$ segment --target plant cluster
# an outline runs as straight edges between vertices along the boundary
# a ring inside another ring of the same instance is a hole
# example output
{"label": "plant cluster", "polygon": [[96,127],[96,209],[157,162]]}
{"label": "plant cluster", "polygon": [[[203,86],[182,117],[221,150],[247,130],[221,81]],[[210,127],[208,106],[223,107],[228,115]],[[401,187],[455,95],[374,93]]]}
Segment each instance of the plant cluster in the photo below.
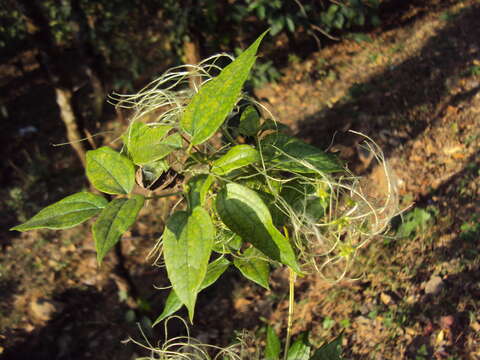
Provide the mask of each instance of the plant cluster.
{"label": "plant cluster", "polygon": [[[345,277],[357,251],[373,237],[384,231],[395,210],[395,197],[388,170],[378,149],[372,144],[368,145],[384,168],[388,181],[387,193],[382,203],[372,199],[359,179],[353,176],[337,158],[288,134],[285,127],[275,122],[269,112],[241,91],[255,61],[257,51],[266,31],[247,49],[223,69],[216,64],[223,55],[215,56],[197,64],[174,68],[135,95],[115,95],[120,105],[134,110],[129,127],[121,137],[123,145],[119,151],[106,146],[87,152],[86,175],[96,190],[115,197],[110,201],[98,193],[80,192],[69,196],[47,207],[26,222],[11,229],[21,231],[44,228],[51,229],[67,229],[96,216],[92,231],[99,265],[125,231],[133,225],[142,207],[151,199],[173,197],[177,200],[160,239],[153,249],[158,264],[164,265],[172,286],[163,310],[154,325],[167,318],[185,305],[193,323],[197,296],[202,290],[216,282],[228,267],[234,266],[248,279],[268,289],[271,266],[285,265],[291,270],[290,304],[293,305],[293,283],[295,278],[316,270],[327,278],[339,279]],[[289,359],[323,359],[312,353],[306,337],[302,337],[291,345],[288,328],[284,356]],[[278,358],[277,340],[269,329],[270,358]],[[191,77],[198,77],[200,86],[192,89],[187,86]],[[287,355],[298,350],[304,355]]]}
{"label": "plant cluster", "polygon": [[331,0],[317,2],[309,1],[284,1],[276,0],[272,1],[264,0],[246,0],[245,5],[240,2],[237,5],[237,11],[243,15],[254,13],[262,21],[266,22],[271,28],[271,35],[275,35],[283,31],[294,33],[298,28],[302,28],[309,33],[317,32],[327,36],[332,36],[339,31],[352,29],[356,27],[362,27],[368,24],[377,26],[381,23],[377,13],[380,2],[377,0],[369,0],[365,1],[359,0],[329,1]]}

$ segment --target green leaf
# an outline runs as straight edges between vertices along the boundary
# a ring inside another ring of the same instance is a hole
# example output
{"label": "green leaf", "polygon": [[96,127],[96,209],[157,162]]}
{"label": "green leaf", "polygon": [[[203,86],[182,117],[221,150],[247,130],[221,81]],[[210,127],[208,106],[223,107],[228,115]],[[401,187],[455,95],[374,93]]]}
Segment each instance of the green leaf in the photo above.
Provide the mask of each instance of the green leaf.
{"label": "green leaf", "polygon": [[173,214],[167,222],[163,237],[164,257],[169,279],[175,292],[188,309],[190,320],[193,321],[195,302],[202,283],[206,275],[208,263],[214,242],[215,234],[215,229],[211,219],[207,211],[201,207],[197,207],[190,213],[183,211],[179,211]]}
{"label": "green leaf", "polygon": [[182,141],[181,137],[178,133],[168,136],[167,137],[168,132],[174,127],[167,125],[162,125],[150,126],[140,122],[134,122],[129,128],[123,138],[125,145],[127,146],[128,152],[133,162],[138,165],[142,165],[156,161],[163,158],[173,151],[182,147]]}
{"label": "green leaf", "polygon": [[270,161],[274,164],[276,168],[293,172],[311,173],[315,173],[319,171],[327,173],[343,171],[343,168],[338,160],[332,155],[326,153],[317,148],[298,139],[281,133],[272,133],[264,137],[261,142],[263,154],[266,161]]}
{"label": "green leaf", "polygon": [[216,207],[221,220],[234,232],[240,236],[243,240],[251,243],[267,256],[274,260],[279,261],[289,266],[298,273],[301,273],[296,258],[295,254],[289,242],[273,225],[271,214],[261,198],[256,192],[242,185],[234,183],[229,183],[218,194],[216,200]]}
{"label": "green leaf", "polygon": [[180,123],[181,129],[191,136],[191,144],[194,145],[200,144],[209,139],[218,129],[222,124],[227,116],[232,110],[238,100],[243,86],[256,59],[256,54],[258,47],[266,32],[264,32],[255,42],[236,59],[222,70],[219,75],[201,87],[199,91],[192,99],[186,108]]}
{"label": "green leaf", "polygon": [[295,25],[292,19],[293,18],[291,18],[287,16],[285,19],[286,21],[287,27],[290,32],[294,33],[295,29]]}
{"label": "green leaf", "polygon": [[219,257],[221,258],[216,259],[209,264],[208,263],[207,272],[203,281],[200,287],[200,291],[201,291],[215,283],[218,279],[226,270],[230,266],[230,261],[223,257]]}
{"label": "green leaf", "polygon": [[25,231],[40,228],[53,229],[64,229],[73,227],[87,220],[100,212],[106,206],[108,202],[104,197],[85,192],[81,192],[66,197],[59,201],[43,209],[25,223],[15,226],[9,230]]}
{"label": "green leaf", "polygon": [[345,18],[342,14],[338,13],[337,13],[334,20],[333,25],[334,27],[341,30],[343,27],[345,22]]}
{"label": "green leaf", "polygon": [[315,187],[310,184],[305,184],[298,181],[291,181],[283,186],[280,195],[293,209],[300,218],[308,221],[309,222],[313,221],[315,222],[323,216],[329,204],[329,196],[327,191],[323,191],[323,197],[317,196],[317,193],[321,193],[321,191],[315,189]]}
{"label": "green leaf", "polygon": [[[200,292],[217,281],[219,277],[223,274],[230,264],[230,263],[225,257],[221,257],[208,264],[207,271],[204,279],[200,287]],[[174,290],[171,290],[167,298],[163,311],[155,321],[152,326],[152,327],[156,325],[167,317],[172,315],[179,310],[180,310],[183,305],[182,301],[179,299]]]}
{"label": "green leaf", "polygon": [[160,160],[143,165],[141,169],[142,173],[142,182],[144,187],[147,188],[154,184],[161,176],[164,172],[168,170],[170,166],[167,161],[163,160]]}
{"label": "green leaf", "polygon": [[256,135],[259,130],[260,126],[260,119],[259,115],[257,111],[253,106],[249,105],[242,113],[240,118],[240,122],[238,130],[239,130],[240,134],[248,136],[252,136]]}
{"label": "green leaf", "polygon": [[302,333],[297,339],[290,347],[287,353],[287,360],[309,360],[310,356],[310,352],[311,348],[308,342],[308,333]]}
{"label": "green leaf", "polygon": [[218,253],[225,254],[230,254],[237,253],[240,249],[242,245],[243,241],[240,236],[239,236],[228,229],[224,228],[217,232],[217,236],[213,250]]}
{"label": "green leaf", "polygon": [[276,35],[283,30],[284,26],[284,22],[279,18],[275,19],[271,22],[271,27],[270,32],[271,36],[275,36]]}
{"label": "green leaf", "polygon": [[102,147],[96,150],[88,151],[86,157],[86,173],[89,180],[98,190],[108,194],[126,194],[130,193],[134,185],[135,179],[135,172],[133,163],[127,158],[119,153],[108,147]]}
{"label": "green leaf", "polygon": [[162,312],[157,318],[154,322],[152,326],[153,327],[168,317],[172,315],[182,308],[183,304],[181,300],[178,297],[174,290],[171,290],[167,298]]}
{"label": "green leaf", "polygon": [[210,175],[204,174],[201,174],[194,176],[188,181],[187,188],[187,199],[190,210],[198,206],[204,206],[208,192],[212,183],[213,183],[214,177]]}
{"label": "green leaf", "polygon": [[290,128],[286,125],[279,122],[277,122],[272,119],[266,119],[260,127],[260,130],[264,131],[269,130],[273,130],[282,132],[283,131],[288,131],[289,129]]}
{"label": "green leaf", "polygon": [[271,326],[267,326],[267,337],[265,351],[265,360],[278,360],[280,356],[281,346],[280,340]]}
{"label": "green leaf", "polygon": [[250,165],[258,161],[260,161],[260,157],[258,151],[250,145],[238,145],[231,148],[228,152],[218,159],[213,162],[212,167],[212,172],[218,175],[224,175],[232,171],[240,168],[246,166]]}
{"label": "green leaf", "polygon": [[234,264],[246,278],[258,284],[268,290],[269,290],[269,263],[263,259],[263,254],[255,248],[251,247],[246,250],[241,257],[234,258]]}
{"label": "green leaf", "polygon": [[130,198],[118,198],[111,201],[102,211],[92,227],[93,236],[97,253],[97,259],[99,264],[101,264],[103,259],[106,254],[119,240],[122,234],[134,223],[137,216],[144,204],[144,197],[140,195],[134,195]]}
{"label": "green leaf", "polygon": [[341,345],[342,343],[342,334],[333,341],[322,346],[314,352],[313,356],[308,360],[342,360],[342,355],[341,357],[342,349]]}
{"label": "green leaf", "polygon": [[368,35],[363,33],[353,33],[349,34],[345,37],[352,39],[356,42],[359,43],[366,42],[371,43],[373,42],[372,38]]}

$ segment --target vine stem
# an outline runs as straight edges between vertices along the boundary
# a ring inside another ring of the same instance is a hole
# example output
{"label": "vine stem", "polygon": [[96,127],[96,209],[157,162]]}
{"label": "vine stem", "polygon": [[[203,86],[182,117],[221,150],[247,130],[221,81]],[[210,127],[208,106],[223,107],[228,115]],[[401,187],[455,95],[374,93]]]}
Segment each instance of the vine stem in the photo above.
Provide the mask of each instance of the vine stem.
{"label": "vine stem", "polygon": [[288,350],[290,346],[291,338],[291,333],[293,320],[294,306],[294,286],[296,278],[296,275],[292,269],[289,269],[289,305],[288,314],[287,333],[285,345],[284,356],[284,360],[287,360]]}
{"label": "vine stem", "polygon": [[164,193],[162,194],[154,195],[147,197],[145,197],[146,200],[150,200],[163,198],[167,197],[174,196],[182,194],[182,191],[176,191],[174,192]]}
{"label": "vine stem", "polygon": [[[290,347],[291,337],[291,332],[293,320],[294,304],[294,292],[295,288],[294,288],[296,277],[296,275],[293,270],[289,267],[289,305],[288,312],[287,329],[287,333],[284,352],[284,360],[287,360],[288,355],[288,351]],[[289,241],[289,236],[288,229],[284,226],[284,232],[285,236]]]}

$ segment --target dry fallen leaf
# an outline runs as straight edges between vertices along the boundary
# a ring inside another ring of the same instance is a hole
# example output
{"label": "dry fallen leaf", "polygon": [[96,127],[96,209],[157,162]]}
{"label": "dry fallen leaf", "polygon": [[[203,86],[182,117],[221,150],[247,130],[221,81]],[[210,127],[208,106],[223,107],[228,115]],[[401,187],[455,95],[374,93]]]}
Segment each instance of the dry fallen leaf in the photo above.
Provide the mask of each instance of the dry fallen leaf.
{"label": "dry fallen leaf", "polygon": [[441,277],[437,276],[432,276],[429,281],[425,284],[425,293],[428,294],[437,295],[442,289],[444,287],[444,283]]}
{"label": "dry fallen leaf", "polygon": [[380,298],[382,302],[386,305],[391,305],[393,302],[391,296],[383,292],[380,294]]}
{"label": "dry fallen leaf", "polygon": [[475,321],[476,322],[472,322],[470,325],[470,326],[474,331],[479,332],[480,332],[480,323]]}

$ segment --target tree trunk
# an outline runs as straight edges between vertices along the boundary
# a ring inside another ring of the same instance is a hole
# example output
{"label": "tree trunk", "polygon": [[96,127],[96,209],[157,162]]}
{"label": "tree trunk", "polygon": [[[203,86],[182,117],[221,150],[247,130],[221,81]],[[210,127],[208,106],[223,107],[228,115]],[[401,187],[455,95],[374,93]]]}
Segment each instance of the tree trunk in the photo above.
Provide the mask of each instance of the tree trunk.
{"label": "tree trunk", "polygon": [[103,113],[103,108],[105,101],[105,93],[104,86],[101,80],[103,71],[103,59],[92,43],[92,29],[88,22],[87,17],[81,5],[79,0],[71,0],[72,18],[72,27],[74,34],[74,40],[76,48],[84,74],[86,75],[92,88],[93,98],[93,109],[94,121],[98,121]]}
{"label": "tree trunk", "polygon": [[[188,40],[184,40],[184,46],[183,44],[186,63],[194,65],[198,64],[201,60],[200,49],[198,39],[191,35],[190,35]],[[201,78],[192,74],[189,79],[190,88],[194,89],[198,89],[201,83]]]}
{"label": "tree trunk", "polygon": [[75,115],[72,106],[71,97],[72,99],[72,91],[67,89],[63,89],[59,87],[55,88],[56,97],[56,101],[58,106],[60,110],[60,116],[66,128],[67,132],[67,138],[70,144],[73,148],[83,165],[86,169],[86,151],[81,141],[82,137],[80,134],[77,124]]}
{"label": "tree trunk", "polygon": [[72,99],[72,81],[69,73],[69,69],[65,69],[62,60],[61,54],[56,44],[50,28],[49,21],[44,14],[40,3],[33,0],[20,0],[27,20],[33,25],[29,27],[35,30],[31,33],[32,45],[40,50],[41,57],[40,61],[54,87],[56,95],[56,101],[59,107],[60,115],[61,119],[65,126],[67,131],[67,138],[81,162],[84,167],[85,165],[86,152],[83,145],[79,140],[81,139],[77,118],[73,110]]}

